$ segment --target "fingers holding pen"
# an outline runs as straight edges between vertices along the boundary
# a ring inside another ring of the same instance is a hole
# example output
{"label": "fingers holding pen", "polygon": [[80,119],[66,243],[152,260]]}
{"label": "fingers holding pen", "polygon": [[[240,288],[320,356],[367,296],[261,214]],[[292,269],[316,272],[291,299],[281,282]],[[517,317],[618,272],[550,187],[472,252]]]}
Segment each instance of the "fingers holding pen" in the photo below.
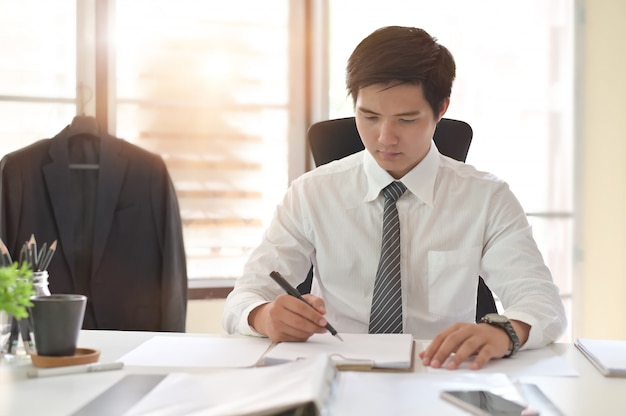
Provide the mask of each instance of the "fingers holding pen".
{"label": "fingers holding pen", "polygon": [[327,319],[323,316],[326,313],[323,300],[312,295],[307,295],[303,296],[304,301],[288,295],[281,295],[275,300],[279,305],[285,309],[286,313],[281,317],[286,325],[292,328],[303,330],[309,333],[308,337],[314,333],[322,333],[326,332]]}
{"label": "fingers holding pen", "polygon": [[325,311],[323,300],[310,295],[305,296],[306,302],[286,294],[277,297],[274,301],[262,305],[252,311],[249,317],[250,324],[259,332],[267,336],[275,342],[288,341],[306,341],[312,334],[326,332],[325,326],[327,322],[323,315]]}
{"label": "fingers holding pen", "polygon": [[[324,301],[320,298],[313,295],[307,294],[302,296],[305,301],[314,309],[321,315],[325,315],[326,313],[325,305]],[[326,323],[323,324],[326,325]]]}

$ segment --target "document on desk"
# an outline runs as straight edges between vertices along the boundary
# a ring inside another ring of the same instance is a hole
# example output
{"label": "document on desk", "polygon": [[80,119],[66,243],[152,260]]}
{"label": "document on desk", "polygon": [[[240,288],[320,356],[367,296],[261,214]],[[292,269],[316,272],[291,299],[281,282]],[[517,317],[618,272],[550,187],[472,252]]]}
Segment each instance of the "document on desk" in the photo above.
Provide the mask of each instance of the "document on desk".
{"label": "document on desk", "polygon": [[[514,357],[503,359],[497,359],[489,361],[480,371],[482,373],[505,373],[514,379],[527,376],[574,377],[580,375],[577,371],[569,365],[564,358],[556,354],[553,350],[548,347],[542,348],[519,351]],[[460,366],[455,372],[475,372],[469,368],[475,356],[469,356]],[[435,369],[427,366],[427,371],[431,373],[445,373],[451,371],[444,368]],[[430,342],[418,342],[417,343],[418,352],[424,350]]]}
{"label": "document on desk", "polygon": [[328,354],[340,370],[384,370],[407,371],[413,369],[414,341],[411,334],[357,334],[341,333],[342,341],[338,340],[329,333],[315,334],[305,342],[281,342],[272,347],[265,355],[262,360],[265,365],[269,365],[306,358],[319,354]]}
{"label": "document on desk", "polygon": [[[368,416],[391,415],[470,415],[466,411],[462,410],[439,397],[443,390],[484,390],[521,404],[526,404],[527,400],[517,384],[511,381],[504,373],[458,373],[454,370],[438,374],[416,373],[342,372],[334,394],[334,400],[331,415],[351,415]],[[555,414],[545,412],[546,416]]]}
{"label": "document on desk", "polygon": [[146,416],[150,415],[167,416],[192,415],[267,415],[290,414],[315,415],[325,414],[331,398],[337,375],[337,370],[328,356],[321,355],[308,359],[276,366],[226,370],[207,374],[171,373],[129,410],[124,416]]}
{"label": "document on desk", "polygon": [[253,337],[198,336],[187,337],[154,336],[133,350],[121,357],[118,361],[122,361],[127,366],[173,367],[233,368],[254,367],[259,360],[271,345],[271,341],[267,338]]}
{"label": "document on desk", "polygon": [[604,376],[611,377],[626,377],[626,340],[611,340],[595,339],[577,338],[575,345],[592,363]]}

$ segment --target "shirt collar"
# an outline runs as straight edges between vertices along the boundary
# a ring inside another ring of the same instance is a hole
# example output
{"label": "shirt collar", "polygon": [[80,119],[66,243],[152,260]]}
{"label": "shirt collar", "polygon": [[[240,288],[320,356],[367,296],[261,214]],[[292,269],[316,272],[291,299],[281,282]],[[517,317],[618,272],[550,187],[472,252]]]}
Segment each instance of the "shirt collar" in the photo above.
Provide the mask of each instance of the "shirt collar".
{"label": "shirt collar", "polygon": [[[399,179],[407,188],[412,194],[428,205],[432,207],[434,198],[434,186],[440,162],[439,156],[439,152],[434,142],[432,142],[429,151],[422,161],[421,161],[410,171],[406,175]],[[367,149],[364,153],[363,163],[365,174],[367,178],[367,191],[364,198],[365,203],[371,201],[377,198],[381,190],[395,180],[388,172],[380,167]]]}

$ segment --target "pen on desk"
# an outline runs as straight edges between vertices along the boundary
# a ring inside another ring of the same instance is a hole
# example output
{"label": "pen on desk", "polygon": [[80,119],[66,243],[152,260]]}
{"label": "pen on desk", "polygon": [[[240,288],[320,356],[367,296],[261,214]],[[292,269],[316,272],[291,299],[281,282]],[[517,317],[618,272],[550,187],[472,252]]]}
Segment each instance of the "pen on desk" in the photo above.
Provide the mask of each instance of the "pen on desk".
{"label": "pen on desk", "polygon": [[[297,289],[292,286],[276,271],[271,271],[270,275],[283,289],[288,294],[299,299],[300,300],[312,307],[302,296]],[[327,322],[326,329],[334,336],[343,342],[343,340],[336,330]]]}
{"label": "pen on desk", "polygon": [[123,368],[124,364],[123,362],[112,362],[110,363],[95,363],[83,365],[78,365],[49,368],[39,369],[41,368],[32,368],[27,371],[27,376],[30,378],[36,378],[43,377],[64,375],[85,373],[118,370]]}

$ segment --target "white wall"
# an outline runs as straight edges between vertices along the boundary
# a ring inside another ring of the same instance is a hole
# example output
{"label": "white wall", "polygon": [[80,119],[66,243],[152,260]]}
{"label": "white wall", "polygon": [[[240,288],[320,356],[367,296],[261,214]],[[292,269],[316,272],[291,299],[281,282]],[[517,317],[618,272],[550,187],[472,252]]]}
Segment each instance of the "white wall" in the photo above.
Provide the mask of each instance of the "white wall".
{"label": "white wall", "polygon": [[574,337],[602,337],[626,339],[626,124],[626,45],[626,0],[582,0],[583,10],[581,39],[583,43],[582,55],[580,108],[581,112],[578,156],[580,160],[578,218],[580,236],[579,243],[580,261],[578,265],[574,293]]}
{"label": "white wall", "polygon": [[208,300],[189,300],[188,305],[186,324],[186,332],[191,333],[200,333],[225,334],[225,332],[221,326],[221,318],[225,299],[212,299]]}

